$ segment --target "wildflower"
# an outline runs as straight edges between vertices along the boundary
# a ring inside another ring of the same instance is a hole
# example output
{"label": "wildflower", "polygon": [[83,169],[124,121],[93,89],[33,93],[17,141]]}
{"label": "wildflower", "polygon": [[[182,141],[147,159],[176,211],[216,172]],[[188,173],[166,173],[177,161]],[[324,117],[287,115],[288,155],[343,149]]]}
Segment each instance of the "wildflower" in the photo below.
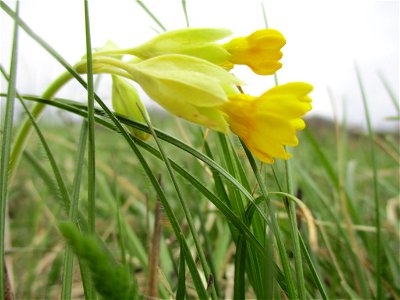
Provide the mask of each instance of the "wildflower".
{"label": "wildflower", "polygon": [[242,139],[251,152],[260,160],[267,163],[273,163],[275,158],[286,160],[290,158],[290,154],[286,152],[284,145],[291,146],[296,146],[298,142],[295,131],[304,129],[305,123],[301,118],[305,113],[311,109],[311,99],[307,94],[312,91],[312,86],[306,83],[295,82],[279,86],[273,88],[258,97],[254,97],[243,94],[238,94],[229,96],[229,101],[221,105],[220,109],[226,113],[226,117],[231,130]]}
{"label": "wildflower", "polygon": [[130,74],[133,80],[135,80],[150,97],[171,113],[190,121],[221,132],[227,132],[228,126],[223,113],[219,108],[219,106],[229,100],[226,91],[230,86],[243,83],[231,74],[222,68],[205,60],[185,55],[173,54],[175,55],[164,55],[149,59],[133,64],[125,64],[125,68]]}
{"label": "wildflower", "polygon": [[281,48],[285,45],[285,39],[279,31],[266,29],[256,31],[247,37],[234,38],[229,42],[225,44],[219,44],[218,41],[231,35],[231,31],[227,29],[215,28],[186,28],[167,32],[159,35],[140,46],[127,49],[117,49],[110,47],[104,47],[103,51],[99,51],[93,56],[104,55],[119,55],[126,54],[133,55],[143,60],[167,54],[182,54],[201,58],[218,65],[228,70],[232,69],[235,64],[240,64],[247,65],[256,73],[262,75],[269,75],[274,73],[282,66],[279,61],[282,56]]}
{"label": "wildflower", "polygon": [[[112,75],[112,105],[115,111],[116,112],[133,120],[145,123],[145,120],[142,114],[145,114],[146,118],[149,118],[147,111],[143,105],[136,90],[132,85],[122,78],[116,75]],[[129,129],[134,135],[143,140],[147,140],[150,136],[149,134],[140,130],[136,129],[130,126]],[[139,111],[138,105],[141,109]]]}
{"label": "wildflower", "polygon": [[247,37],[241,37],[233,39],[224,45],[224,47],[231,55],[229,62],[232,64],[240,64],[249,66],[254,72],[260,75],[268,75],[273,74],[283,65],[278,61],[282,58],[282,53],[280,50],[286,43],[285,38],[278,30],[264,29],[256,31]]}

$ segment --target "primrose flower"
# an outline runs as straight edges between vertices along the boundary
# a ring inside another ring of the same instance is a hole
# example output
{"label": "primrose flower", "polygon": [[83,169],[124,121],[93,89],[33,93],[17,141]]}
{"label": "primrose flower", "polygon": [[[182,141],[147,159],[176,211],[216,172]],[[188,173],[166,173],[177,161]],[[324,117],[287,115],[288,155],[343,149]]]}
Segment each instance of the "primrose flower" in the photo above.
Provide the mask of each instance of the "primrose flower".
{"label": "primrose flower", "polygon": [[229,59],[230,55],[228,51],[221,45],[216,43],[215,42],[231,35],[231,31],[227,29],[213,28],[186,28],[167,32],[159,35],[140,46],[125,50],[125,53],[134,55],[142,59],[147,59],[158,56],[168,54],[183,54],[204,59],[211,62],[219,65],[222,64]]}
{"label": "primrose flower", "polygon": [[282,53],[280,50],[286,43],[285,39],[279,31],[270,29],[262,29],[264,30],[259,30],[246,37],[241,37],[233,39],[231,41],[224,45],[224,47],[231,55],[229,62],[232,64],[240,64],[249,66],[254,72],[260,75],[270,75],[275,73],[283,65],[278,61],[282,58]]}
{"label": "primrose flower", "polygon": [[274,87],[258,97],[254,97],[243,94],[236,94],[229,97],[229,101],[220,106],[221,110],[226,113],[226,117],[231,130],[242,139],[251,152],[260,160],[267,163],[273,163],[275,158],[286,160],[290,158],[290,154],[286,152],[284,145],[291,146],[296,146],[298,142],[295,131],[304,129],[305,123],[301,118],[307,111],[311,110],[311,98],[307,95],[312,91],[312,86],[306,83],[295,82]]}
{"label": "primrose flower", "polygon": [[227,91],[231,86],[242,84],[240,80],[222,68],[205,60],[185,55],[174,54],[172,55],[162,55],[133,64],[125,65],[125,70],[129,72],[133,80],[135,80],[149,96],[168,111],[187,120],[221,132],[227,132],[228,125],[225,119],[225,114],[218,108],[224,103],[228,101]]}
{"label": "primrose flower", "polygon": [[[142,114],[143,112],[149,120],[149,117],[147,111],[143,105],[136,90],[132,85],[122,78],[116,75],[112,75],[112,105],[115,111],[116,112],[133,120],[145,123],[145,120]],[[140,130],[130,127],[129,129],[134,135],[143,140],[147,140],[150,136],[149,134]],[[139,110],[138,105],[142,111]]]}

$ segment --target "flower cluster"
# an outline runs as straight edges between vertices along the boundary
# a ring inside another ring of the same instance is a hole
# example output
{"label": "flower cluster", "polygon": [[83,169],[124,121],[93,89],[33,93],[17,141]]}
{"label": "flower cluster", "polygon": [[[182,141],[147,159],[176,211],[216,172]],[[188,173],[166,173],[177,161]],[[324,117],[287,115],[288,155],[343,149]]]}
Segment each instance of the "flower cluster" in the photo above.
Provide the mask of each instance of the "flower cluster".
{"label": "flower cluster", "polygon": [[[275,158],[286,159],[290,157],[283,146],[296,146],[298,142],[295,132],[304,128],[306,123],[301,119],[311,108],[311,100],[308,96],[313,87],[306,83],[296,82],[274,87],[258,97],[238,93],[236,87],[244,83],[230,72],[234,65],[246,65],[255,73],[261,75],[272,75],[281,67],[282,48],[286,41],[279,31],[266,29],[257,31],[246,37],[235,38],[226,43],[218,42],[232,34],[229,30],[210,28],[190,28],[166,32],[137,47],[126,49],[119,49],[111,43],[93,54],[93,70],[97,73],[110,73],[113,77],[113,106],[116,112],[139,121],[144,120],[138,106],[144,109],[135,88],[122,77],[135,81],[151,98],[167,110],[177,116],[212,129],[226,133],[229,129],[241,138],[253,154],[263,162],[273,163]],[[132,129],[132,133],[143,139],[149,136]],[[84,61],[76,66],[78,71],[85,72]],[[130,61],[121,60],[126,55],[132,56]]]}

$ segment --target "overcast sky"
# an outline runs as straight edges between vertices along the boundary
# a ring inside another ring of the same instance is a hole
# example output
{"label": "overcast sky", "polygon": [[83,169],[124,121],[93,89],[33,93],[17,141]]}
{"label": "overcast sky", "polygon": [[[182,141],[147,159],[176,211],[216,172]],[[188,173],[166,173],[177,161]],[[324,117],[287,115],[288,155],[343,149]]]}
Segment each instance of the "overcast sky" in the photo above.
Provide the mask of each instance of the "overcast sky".
{"label": "overcast sky", "polygon": [[[332,90],[339,113],[345,105],[350,124],[364,124],[362,101],[354,69],[355,62],[359,66],[366,88],[374,125],[387,128],[396,128],[396,123],[384,120],[397,113],[377,74],[381,72],[399,97],[399,1],[356,1],[264,0],[269,27],[280,30],[287,39],[287,43],[283,49],[283,68],[277,73],[279,82],[304,81],[311,83],[315,88],[312,94],[314,110],[310,113],[332,117],[332,107],[326,90]],[[51,45],[71,64],[76,63],[85,52],[83,0],[21,0],[20,16],[31,28]],[[139,44],[156,35],[157,25],[133,0],[89,1],[93,47],[100,47],[109,39],[121,47],[130,47]],[[250,0],[186,0],[191,27],[222,27],[232,29],[235,36],[247,35],[265,26],[260,1]],[[23,93],[41,94],[46,87],[64,69],[21,30],[18,63],[18,90]],[[146,0],[145,2],[167,29],[178,29],[186,26],[180,0]],[[274,85],[271,76],[263,77],[254,75],[247,68],[243,67],[233,71],[247,83],[245,91],[256,96]],[[4,12],[0,10],[0,38],[1,64],[8,68],[11,43],[12,21]],[[58,95],[84,101],[86,96],[78,85],[70,84]],[[105,79],[98,93],[107,101],[110,97],[109,80]],[[5,1],[11,7],[15,7],[15,1]],[[1,80],[2,92],[7,85]]]}

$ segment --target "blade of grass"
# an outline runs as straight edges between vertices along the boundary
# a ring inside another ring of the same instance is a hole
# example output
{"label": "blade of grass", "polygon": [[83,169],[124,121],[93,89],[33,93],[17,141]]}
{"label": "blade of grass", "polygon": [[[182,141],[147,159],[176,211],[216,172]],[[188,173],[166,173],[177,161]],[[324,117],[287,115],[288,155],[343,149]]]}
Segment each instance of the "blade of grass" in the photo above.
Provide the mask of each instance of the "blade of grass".
{"label": "blade of grass", "polygon": [[[80,189],[80,185],[82,178],[82,174],[85,151],[86,147],[87,131],[87,123],[85,120],[82,124],[78,146],[78,149],[76,161],[76,171],[74,179],[73,187],[72,200],[69,212],[69,221],[74,222],[77,216],[78,210],[78,205]],[[68,245],[66,245],[64,257],[64,268],[62,284],[61,293],[61,299],[71,299],[72,286],[73,274],[73,262],[74,260],[72,248]]]}
{"label": "blade of grass", "polygon": [[376,156],[375,152],[374,139],[374,133],[372,127],[370,115],[367,98],[364,86],[359,69],[357,65],[355,65],[355,69],[364,107],[365,117],[367,122],[370,157],[372,167],[373,179],[373,195],[375,207],[375,215],[376,237],[376,291],[376,295],[377,299],[383,299],[382,276],[382,267],[383,259],[381,231],[380,208],[378,186],[378,178]]}
{"label": "blade of grass", "polygon": [[[208,259],[211,274],[213,274],[214,278],[217,278],[218,274],[217,270],[215,266],[214,252],[211,246],[212,240],[211,242],[207,231],[206,228],[207,218],[207,216],[201,209],[201,205],[195,205],[192,209],[194,210],[194,214],[199,218],[200,233],[204,238],[204,240],[205,254]],[[218,280],[214,279],[213,283],[215,287],[218,298],[221,294],[220,292]],[[171,164],[175,171],[177,171],[177,169],[173,167],[172,162],[171,163]]]}
{"label": "blade of grass", "polygon": [[[3,129],[3,136],[1,152],[0,181],[0,204],[1,208],[0,215],[0,299],[3,300],[5,296],[6,290],[5,282],[8,282],[5,272],[6,267],[4,254],[5,240],[5,229],[6,211],[8,196],[9,163],[10,162],[11,142],[14,112],[14,107],[16,92],[17,61],[18,45],[18,28],[16,20],[14,23],[10,69],[10,79],[8,84],[6,108]],[[19,3],[17,0],[16,7],[16,14],[18,17],[19,9]]]}
{"label": "blade of grass", "polygon": [[236,248],[235,257],[235,262],[234,285],[234,294],[233,299],[245,299],[245,282],[246,260],[246,250],[247,246],[246,241],[243,237],[243,235],[239,235]]}
{"label": "blade of grass", "polygon": [[378,72],[378,77],[379,77],[387,92],[397,112],[397,114],[400,114],[400,105],[399,101],[394,92],[389,84],[387,80],[381,72]]}
{"label": "blade of grass", "polygon": [[[232,148],[228,144],[227,138],[223,133],[218,133],[218,140],[221,146],[221,152],[220,156],[223,157],[226,167],[229,173],[233,178],[237,178],[236,173],[237,175],[236,169],[234,164],[234,160],[232,152]],[[232,207],[242,220],[244,219],[245,210],[242,195],[234,186],[229,185],[228,188],[229,196]]]}
{"label": "blade of grass", "polygon": [[95,143],[94,120],[94,86],[92,64],[92,52],[90,32],[90,26],[88,2],[87,0],[84,0],[85,31],[86,42],[87,82],[88,108],[88,216],[89,232],[94,233],[95,231],[95,197],[96,192],[95,179],[96,174],[95,161]]}
{"label": "blade of grass", "polygon": [[122,264],[126,266],[127,266],[126,256],[125,235],[126,237],[125,231],[125,227],[123,226],[123,222],[121,214],[121,205],[117,185],[117,180],[114,180],[114,195],[115,203],[116,215],[118,230],[118,242],[120,250],[121,260]]}
{"label": "blade of grass", "polygon": [[181,244],[180,256],[179,261],[179,265],[178,282],[176,294],[176,299],[185,299],[186,291],[186,287],[185,280],[186,282],[185,265],[185,258],[183,248]]}
{"label": "blade of grass", "polygon": [[[303,265],[301,252],[299,238],[300,233],[298,230],[296,211],[296,206],[293,201],[289,201],[286,197],[284,202],[287,213],[289,217],[290,226],[290,230],[291,236],[293,240],[293,249],[295,264],[298,294],[299,298],[305,300],[306,296],[306,292],[304,278]],[[289,194],[293,194],[292,173],[291,163],[287,160],[285,160],[284,165],[285,165],[286,183],[286,188]]]}
{"label": "blade of grass", "polygon": [[182,0],[181,2],[183,11],[185,18],[186,23],[186,27],[190,27],[188,15],[187,11],[186,0]]}
{"label": "blade of grass", "polygon": [[163,31],[165,31],[167,30],[164,26],[159,20],[147,7],[142,1],[138,0],[136,2],[156,23]]}

